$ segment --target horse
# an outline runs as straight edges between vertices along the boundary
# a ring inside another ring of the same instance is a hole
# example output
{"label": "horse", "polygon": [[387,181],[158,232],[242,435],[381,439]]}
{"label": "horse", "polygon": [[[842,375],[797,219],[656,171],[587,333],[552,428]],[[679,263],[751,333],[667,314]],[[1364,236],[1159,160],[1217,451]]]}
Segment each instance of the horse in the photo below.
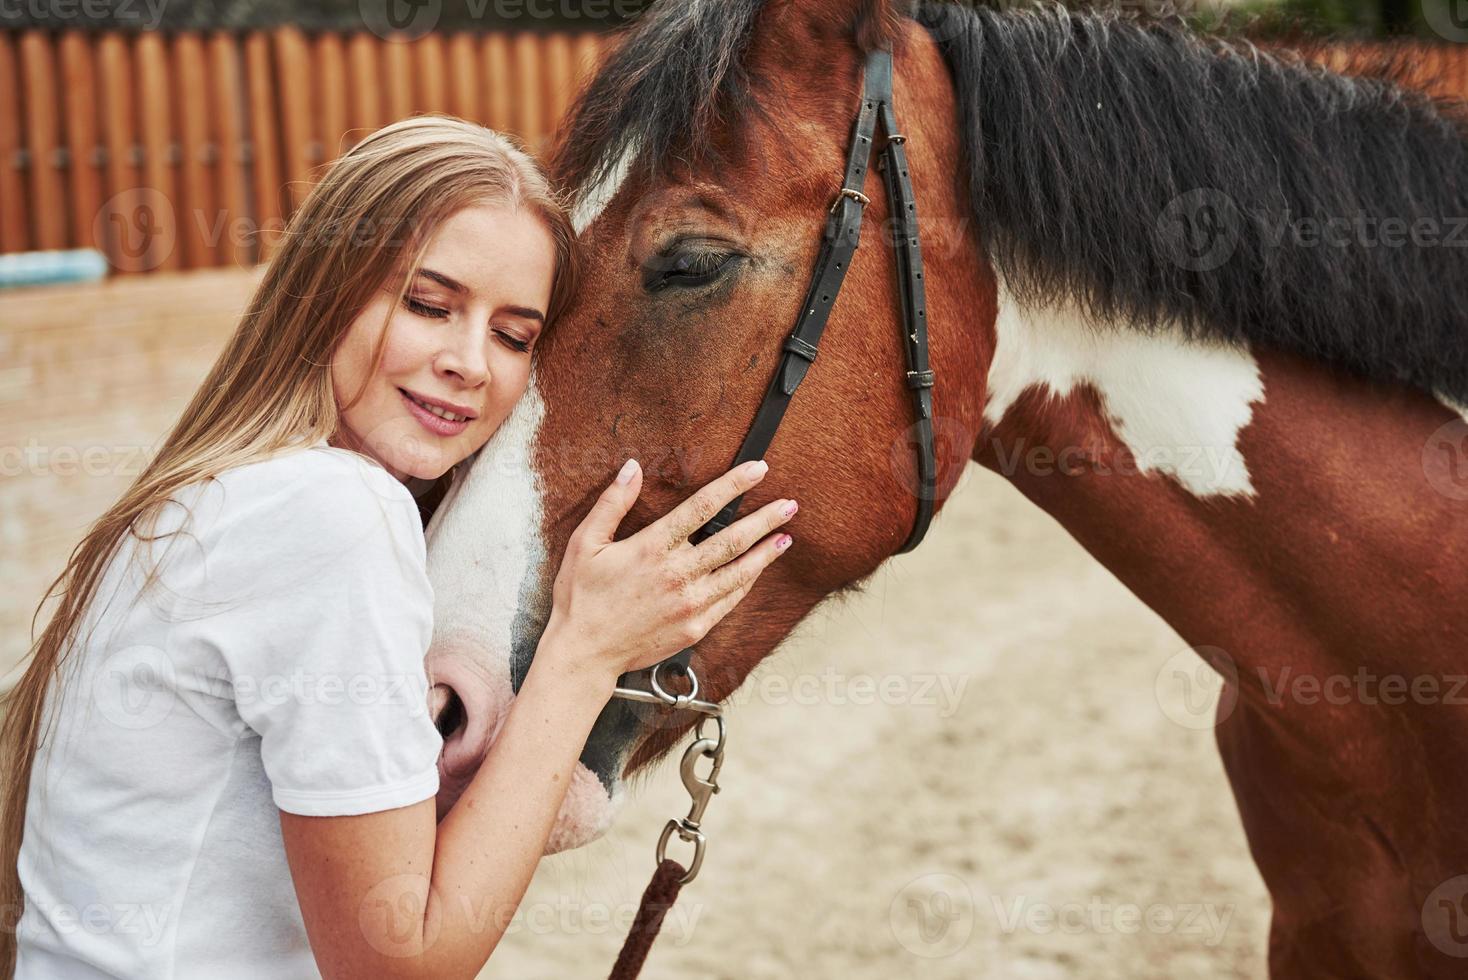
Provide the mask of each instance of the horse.
{"label": "horse", "polygon": [[[838,191],[867,51],[889,48],[924,254],[939,511],[969,461],[998,471],[1157,613],[1224,679],[1213,728],[1250,848],[1273,902],[1267,961],[1274,977],[1456,975],[1467,952],[1468,838],[1456,823],[1468,807],[1468,722],[1461,689],[1468,646],[1468,188],[1468,122],[1461,107],[1410,90],[1387,73],[1338,74],[1297,57],[1112,14],[871,0],[663,0],[632,25],[576,101],[552,160],[589,253],[583,291],[542,343],[525,398],[455,483],[427,529],[437,624],[428,663],[444,745],[440,807],[448,807],[476,769],[534,656],[565,541],[625,457],[643,461],[646,487],[620,533],[631,535],[729,467],[780,356]],[[772,472],[746,503],[796,497],[795,546],[692,654],[704,699],[722,701],[819,602],[859,586],[903,544],[922,502],[890,236],[871,233],[853,259],[819,353],[766,456]],[[547,850],[577,847],[606,830],[628,781],[676,746],[697,716],[611,701],[594,728]],[[892,227],[884,188],[867,186],[867,227]]]}

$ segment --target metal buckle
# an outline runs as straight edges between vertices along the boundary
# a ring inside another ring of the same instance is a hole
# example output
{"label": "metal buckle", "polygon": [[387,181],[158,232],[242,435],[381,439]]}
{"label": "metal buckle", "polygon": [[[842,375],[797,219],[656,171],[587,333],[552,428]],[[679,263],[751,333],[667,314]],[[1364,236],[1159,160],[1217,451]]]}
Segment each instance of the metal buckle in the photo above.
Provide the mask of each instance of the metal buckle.
{"label": "metal buckle", "polygon": [[829,213],[834,213],[843,198],[850,198],[865,206],[870,203],[870,198],[861,192],[847,187],[842,187],[836,198],[831,206]]}

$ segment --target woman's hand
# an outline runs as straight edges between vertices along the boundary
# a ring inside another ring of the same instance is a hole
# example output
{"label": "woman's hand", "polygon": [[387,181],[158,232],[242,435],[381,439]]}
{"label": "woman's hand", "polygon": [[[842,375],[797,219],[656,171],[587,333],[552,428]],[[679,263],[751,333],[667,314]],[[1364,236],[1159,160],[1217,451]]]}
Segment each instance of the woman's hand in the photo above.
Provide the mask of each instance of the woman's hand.
{"label": "woman's hand", "polygon": [[791,541],[790,535],[772,533],[793,516],[797,508],[795,500],[776,499],[695,546],[687,539],[733,499],[747,492],[762,480],[768,468],[763,460],[742,464],[700,489],[671,512],[623,541],[613,541],[614,533],[640,493],[642,473],[636,462],[630,459],[616,480],[603,493],[571,537],[554,584],[552,611],[545,635],[564,641],[542,646],[577,658],[573,667],[613,684],[621,674],[653,665],[702,639],[748,592],[763,570],[785,551]]}

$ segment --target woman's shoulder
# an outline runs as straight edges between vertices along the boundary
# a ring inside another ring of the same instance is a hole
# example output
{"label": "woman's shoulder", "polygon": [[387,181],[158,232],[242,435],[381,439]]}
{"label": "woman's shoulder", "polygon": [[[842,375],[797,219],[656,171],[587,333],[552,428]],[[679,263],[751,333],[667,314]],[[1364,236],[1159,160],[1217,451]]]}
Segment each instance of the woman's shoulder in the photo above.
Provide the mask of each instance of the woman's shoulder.
{"label": "woman's shoulder", "polygon": [[197,533],[203,538],[242,540],[285,547],[303,557],[317,552],[337,556],[375,542],[389,541],[421,557],[424,547],[416,502],[405,486],[375,462],[352,451],[331,447],[323,442],[286,451],[226,469],[192,490],[192,500],[178,499],[190,512]]}

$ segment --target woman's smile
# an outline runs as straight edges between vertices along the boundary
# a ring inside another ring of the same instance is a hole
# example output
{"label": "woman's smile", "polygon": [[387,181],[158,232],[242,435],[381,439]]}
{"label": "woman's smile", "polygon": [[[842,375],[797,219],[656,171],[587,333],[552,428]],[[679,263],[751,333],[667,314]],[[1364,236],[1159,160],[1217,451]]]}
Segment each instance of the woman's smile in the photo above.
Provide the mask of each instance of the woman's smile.
{"label": "woman's smile", "polygon": [[410,414],[428,431],[439,436],[449,437],[461,434],[479,414],[463,406],[427,397],[403,388],[397,388],[399,393]]}

